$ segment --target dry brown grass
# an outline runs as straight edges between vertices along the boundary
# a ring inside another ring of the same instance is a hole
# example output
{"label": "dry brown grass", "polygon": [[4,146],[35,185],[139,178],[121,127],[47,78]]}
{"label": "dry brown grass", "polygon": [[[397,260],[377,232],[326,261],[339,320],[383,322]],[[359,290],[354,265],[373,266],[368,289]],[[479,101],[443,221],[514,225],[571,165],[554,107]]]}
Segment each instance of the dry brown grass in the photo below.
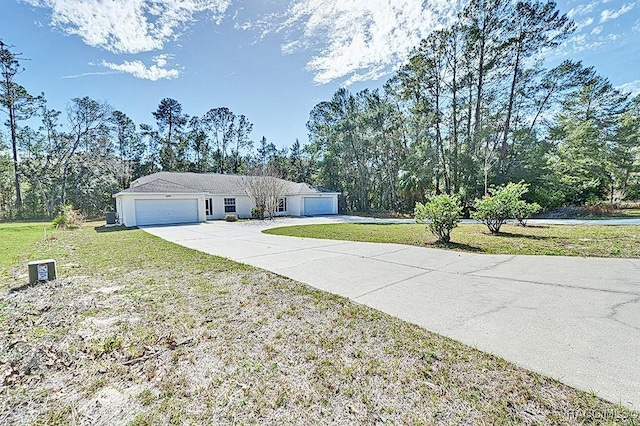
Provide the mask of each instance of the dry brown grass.
{"label": "dry brown grass", "polygon": [[[62,263],[81,267],[62,268],[60,280],[2,294],[0,301],[0,331],[4,336],[0,345],[0,423],[5,424],[383,424],[601,424],[601,416],[615,416],[621,422],[640,421],[637,414],[436,334],[377,311],[278,276],[172,245],[140,231],[98,233],[89,228],[57,234],[55,242]],[[12,288],[21,283],[19,274],[1,283]]]}

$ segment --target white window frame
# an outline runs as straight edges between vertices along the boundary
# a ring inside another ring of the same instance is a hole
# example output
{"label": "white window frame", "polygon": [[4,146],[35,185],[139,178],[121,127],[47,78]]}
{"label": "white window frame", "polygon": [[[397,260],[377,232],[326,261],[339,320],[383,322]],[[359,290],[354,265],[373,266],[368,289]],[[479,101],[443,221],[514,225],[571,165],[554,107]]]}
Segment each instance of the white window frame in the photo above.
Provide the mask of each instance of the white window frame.
{"label": "white window frame", "polygon": [[225,213],[236,213],[236,198],[224,198],[224,209]]}
{"label": "white window frame", "polygon": [[287,201],[286,197],[279,197],[277,200],[277,205],[276,212],[286,212],[287,210]]}

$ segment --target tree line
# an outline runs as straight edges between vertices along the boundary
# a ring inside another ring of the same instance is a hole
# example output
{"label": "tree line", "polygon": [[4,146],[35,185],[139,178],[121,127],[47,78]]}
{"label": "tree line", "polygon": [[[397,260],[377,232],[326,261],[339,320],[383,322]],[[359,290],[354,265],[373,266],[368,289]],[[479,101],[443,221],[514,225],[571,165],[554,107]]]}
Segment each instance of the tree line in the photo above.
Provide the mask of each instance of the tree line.
{"label": "tree line", "polygon": [[309,143],[303,146],[296,140],[290,147],[279,149],[264,137],[255,143],[251,136],[253,125],[247,117],[223,107],[213,108],[201,115],[186,115],[179,101],[165,97],[151,114],[155,122],[139,124],[106,103],[85,97],[72,99],[64,112],[48,108],[44,94],[34,96],[18,83],[22,57],[10,46],[0,44],[0,106],[7,116],[6,131],[0,137],[0,219],[19,217],[52,217],[68,203],[88,215],[101,213],[112,204],[111,194],[128,187],[132,179],[161,170],[247,174],[271,173],[296,182],[304,181],[342,192],[346,211],[410,211],[436,193],[458,196],[466,210],[492,187],[512,182],[525,182],[530,189],[525,198],[546,208],[640,198],[640,96],[631,97],[615,88],[608,79],[578,61],[567,60],[552,68],[544,68],[542,59],[560,47],[576,27],[551,1],[471,0],[450,27],[433,32],[418,45],[407,60],[380,89],[368,89],[353,93],[343,87],[312,109],[307,123]]}
{"label": "tree line", "polygon": [[344,88],[337,90],[331,99],[317,104],[311,112],[308,124],[310,143],[307,149],[314,160],[317,183],[339,190],[345,195],[348,209],[360,211],[377,210],[412,211],[414,206],[432,194],[452,194],[460,197],[466,207],[472,206],[474,199],[487,193],[491,186],[523,181],[529,185],[528,199],[548,208],[566,205],[640,198],[640,97],[633,98],[613,87],[609,80],[578,61],[567,60],[552,68],[542,66],[543,57],[554,52],[576,27],[551,1],[471,0],[452,26],[432,33],[415,48],[407,62],[379,89],[352,93]]}
{"label": "tree line", "polygon": [[0,48],[2,80],[0,84],[0,105],[8,117],[6,124],[8,132],[0,135],[0,219],[54,217],[67,204],[87,215],[98,215],[113,206],[112,194],[128,187],[133,179],[162,170],[243,174],[269,171],[287,179],[301,181],[310,179],[310,169],[297,139],[289,148],[278,149],[263,136],[255,148],[251,136],[253,125],[245,115],[235,113],[225,107],[212,108],[201,116],[188,116],[176,99],[164,98],[151,114],[155,122],[137,124],[125,113],[104,102],[85,97],[72,99],[64,112],[49,108],[43,94],[34,96],[16,81],[21,71],[20,55],[12,52],[11,46],[1,44]]}

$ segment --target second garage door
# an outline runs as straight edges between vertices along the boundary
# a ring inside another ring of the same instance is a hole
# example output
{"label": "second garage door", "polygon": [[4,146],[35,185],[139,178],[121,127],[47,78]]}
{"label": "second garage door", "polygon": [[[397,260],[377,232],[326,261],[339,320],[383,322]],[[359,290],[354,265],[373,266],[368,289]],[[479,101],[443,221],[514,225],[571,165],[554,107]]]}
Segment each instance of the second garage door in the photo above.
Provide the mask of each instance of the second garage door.
{"label": "second garage door", "polygon": [[140,199],[135,201],[136,224],[139,226],[144,225],[151,225],[170,224],[199,222],[198,205],[198,199]]}
{"label": "second garage door", "polygon": [[304,200],[304,215],[309,216],[329,214],[334,214],[333,207],[333,198],[327,197],[305,197]]}

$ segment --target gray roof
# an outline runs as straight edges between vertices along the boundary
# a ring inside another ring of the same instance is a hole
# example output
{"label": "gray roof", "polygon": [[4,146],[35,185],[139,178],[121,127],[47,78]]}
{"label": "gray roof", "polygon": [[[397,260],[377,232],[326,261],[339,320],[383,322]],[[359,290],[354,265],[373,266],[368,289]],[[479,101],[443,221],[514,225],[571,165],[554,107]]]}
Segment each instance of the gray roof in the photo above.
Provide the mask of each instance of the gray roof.
{"label": "gray roof", "polygon": [[186,194],[200,193],[200,191],[160,178],[144,183],[142,183],[121,192],[149,193],[188,193]]}
{"label": "gray roof", "polygon": [[[202,193],[214,195],[244,195],[244,182],[249,176],[225,174],[180,172],[159,172],[147,176],[141,177],[131,183],[131,187],[121,192],[124,193]],[[337,193],[327,189],[313,186],[306,183],[296,183],[288,180],[278,179],[283,183],[284,195],[310,195],[322,193]]]}

